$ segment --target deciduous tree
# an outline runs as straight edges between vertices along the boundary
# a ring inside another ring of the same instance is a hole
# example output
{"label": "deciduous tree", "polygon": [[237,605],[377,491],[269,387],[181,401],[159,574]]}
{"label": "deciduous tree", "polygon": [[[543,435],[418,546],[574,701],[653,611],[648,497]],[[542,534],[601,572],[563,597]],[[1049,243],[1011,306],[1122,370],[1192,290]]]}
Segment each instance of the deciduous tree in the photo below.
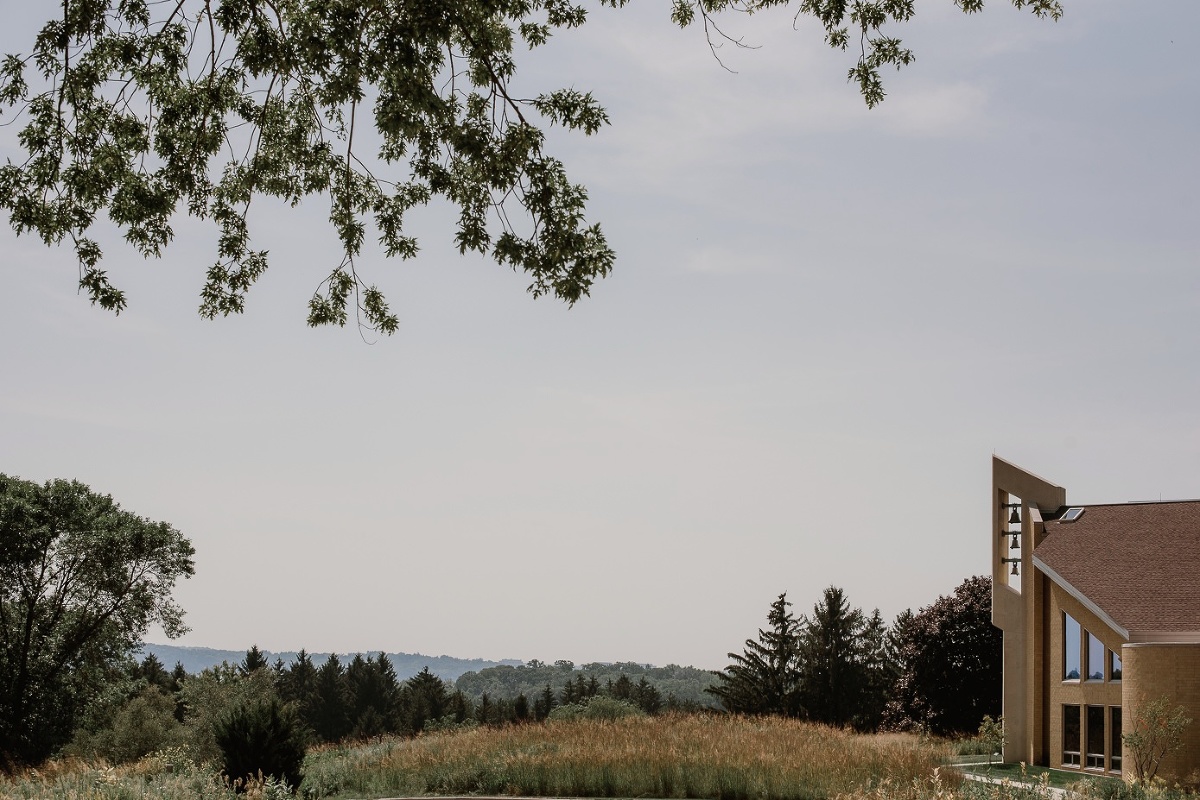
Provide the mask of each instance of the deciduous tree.
{"label": "deciduous tree", "polygon": [[1002,663],[1002,633],[991,624],[991,582],[985,576],[976,576],[961,583],[951,595],[943,596],[911,617],[897,620],[895,644],[898,653],[900,676],[897,682],[895,704],[888,714],[892,722],[907,721],[941,735],[976,732],[985,715],[999,716],[1001,709]]}
{"label": "deciduous tree", "polygon": [[[612,268],[614,256],[600,228],[585,219],[586,190],[569,179],[562,163],[546,151],[544,126],[559,125],[591,135],[609,122],[607,114],[590,92],[554,87],[530,96],[514,90],[518,48],[543,46],[554,32],[584,24],[586,9],[567,0],[445,0],[437,3],[400,0],[171,0],[63,0],[61,15],[45,24],[28,54],[8,56],[0,67],[0,106],[22,115],[17,162],[0,168],[0,204],[17,233],[32,232],[48,244],[71,242],[80,263],[79,287],[96,303],[119,313],[128,298],[107,276],[92,229],[105,214],[143,256],[159,256],[172,239],[176,215],[185,212],[216,225],[217,251],[201,292],[200,314],[209,317],[242,312],[246,293],[267,267],[267,251],[252,244],[248,214],[255,197],[276,197],[294,205],[315,194],[328,202],[330,223],[342,246],[342,259],[328,268],[307,306],[309,324],[344,324],[351,310],[367,326],[390,334],[398,324],[381,291],[361,277],[359,263],[367,237],[378,237],[387,256],[411,258],[419,251],[405,220],[409,211],[440,196],[458,209],[456,248],[481,253],[527,275],[530,292],[576,303]],[[819,19],[829,46],[861,54],[848,74],[870,107],[884,99],[881,69],[909,64],[914,55],[888,30],[914,16],[915,0],[797,1],[795,13]],[[672,19],[683,27],[699,20],[711,40],[722,35],[713,16],[724,11],[758,12],[788,0],[673,0]],[[1059,17],[1059,0],[1012,0],[1041,16]],[[980,11],[983,0],[955,0],[966,13]],[[622,6],[626,0],[598,0],[602,6]]]}
{"label": "deciduous tree", "polygon": [[151,622],[160,623],[169,637],[183,632],[182,611],[170,598],[176,581],[193,574],[193,549],[187,539],[167,523],[149,521],[123,509],[109,496],[97,494],[78,481],[54,480],[41,485],[0,474],[0,768],[39,761],[69,739],[80,714],[98,690],[107,671],[134,652]]}

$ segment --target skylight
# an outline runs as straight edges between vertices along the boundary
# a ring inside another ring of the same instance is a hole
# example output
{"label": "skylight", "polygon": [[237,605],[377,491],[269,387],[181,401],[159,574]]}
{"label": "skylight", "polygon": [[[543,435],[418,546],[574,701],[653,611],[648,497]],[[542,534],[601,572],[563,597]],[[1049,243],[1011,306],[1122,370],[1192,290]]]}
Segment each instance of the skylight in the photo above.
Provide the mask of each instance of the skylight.
{"label": "skylight", "polygon": [[1059,521],[1065,523],[1075,522],[1086,510],[1082,507],[1071,507],[1062,516]]}

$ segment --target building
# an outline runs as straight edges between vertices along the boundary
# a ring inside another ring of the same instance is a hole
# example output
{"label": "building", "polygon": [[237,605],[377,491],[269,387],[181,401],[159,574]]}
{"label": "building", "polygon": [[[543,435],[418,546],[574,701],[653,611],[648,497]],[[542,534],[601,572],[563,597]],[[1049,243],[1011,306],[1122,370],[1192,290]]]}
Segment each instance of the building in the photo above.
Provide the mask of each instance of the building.
{"label": "building", "polygon": [[1200,769],[1200,500],[1089,505],[1068,503],[1064,489],[998,458],[993,458],[992,560],[994,624],[1003,630],[1005,760],[1111,775],[1122,775],[1122,730],[1136,718],[1143,703],[1165,696],[1172,704],[1183,705],[1194,722],[1186,729],[1184,746],[1161,765],[1160,774],[1186,777]]}

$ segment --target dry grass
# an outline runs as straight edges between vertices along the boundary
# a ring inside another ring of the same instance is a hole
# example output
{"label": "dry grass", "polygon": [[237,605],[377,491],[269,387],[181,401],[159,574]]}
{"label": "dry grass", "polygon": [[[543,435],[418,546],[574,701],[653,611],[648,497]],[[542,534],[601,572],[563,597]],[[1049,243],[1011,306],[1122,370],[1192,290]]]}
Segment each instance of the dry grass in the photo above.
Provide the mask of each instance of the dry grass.
{"label": "dry grass", "polygon": [[413,740],[385,740],[366,745],[326,748],[309,754],[304,790],[314,796],[364,796],[493,794],[571,797],[715,798],[721,800],[820,800],[862,791],[886,779],[904,784],[925,779],[947,755],[945,747],[900,734],[865,736],[789,720],[696,715],[625,719],[612,722],[578,721],[432,734]]}

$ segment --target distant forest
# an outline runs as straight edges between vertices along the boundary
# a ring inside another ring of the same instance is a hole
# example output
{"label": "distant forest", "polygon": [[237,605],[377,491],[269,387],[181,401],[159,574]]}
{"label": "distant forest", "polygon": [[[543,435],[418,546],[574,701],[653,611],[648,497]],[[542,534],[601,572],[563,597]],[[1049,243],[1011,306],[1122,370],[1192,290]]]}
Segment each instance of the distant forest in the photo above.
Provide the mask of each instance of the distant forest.
{"label": "distant forest", "polygon": [[577,697],[589,697],[599,693],[617,697],[628,696],[624,688],[626,683],[636,686],[644,681],[656,690],[665,705],[676,707],[718,707],[717,698],[705,690],[714,684],[714,672],[687,666],[671,665],[659,667],[628,662],[586,664],[578,668],[570,661],[562,660],[549,664],[534,659],[523,665],[501,665],[463,674],[455,682],[455,688],[474,701],[479,702],[485,694],[494,699],[514,699],[520,695],[532,698],[548,686],[571,702]]}
{"label": "distant forest", "polygon": [[[524,662],[517,659],[490,660],[457,658],[445,655],[432,656],[416,653],[385,653],[399,680],[405,680],[416,675],[424,669],[445,681],[453,682],[462,674],[498,666],[518,666]],[[135,654],[139,660],[151,654],[164,665],[181,664],[188,674],[196,674],[224,663],[238,664],[245,655],[245,650],[232,650],[147,643]],[[275,652],[263,650],[263,654],[271,664],[281,660],[284,666],[291,666],[299,656],[297,651]],[[318,663],[328,659],[329,652],[309,652],[309,658]],[[338,653],[339,659],[348,663],[353,657],[354,653]],[[364,656],[378,656],[381,652],[371,651]]]}

